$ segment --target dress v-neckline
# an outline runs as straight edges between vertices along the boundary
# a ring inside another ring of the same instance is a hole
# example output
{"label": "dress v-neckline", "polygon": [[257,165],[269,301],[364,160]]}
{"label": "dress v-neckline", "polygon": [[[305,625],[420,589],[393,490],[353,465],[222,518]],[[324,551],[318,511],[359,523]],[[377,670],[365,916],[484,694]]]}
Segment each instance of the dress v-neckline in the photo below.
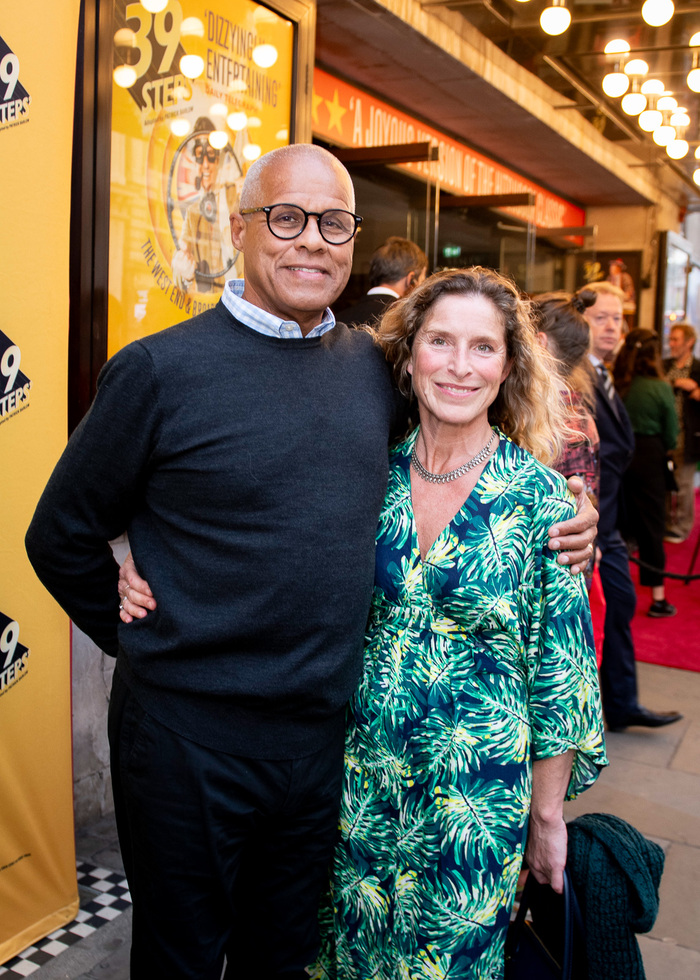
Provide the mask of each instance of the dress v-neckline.
{"label": "dress v-neckline", "polygon": [[418,554],[418,561],[420,565],[430,564],[428,557],[457,519],[469,504],[480,485],[483,478],[496,454],[500,452],[502,437],[502,432],[493,426],[498,438],[495,448],[489,456],[474,486],[466,498],[450,519],[440,531],[426,551],[425,555],[421,555],[416,517],[413,502],[411,464],[411,453],[420,430],[419,425],[413,434],[413,438],[406,442],[403,460],[409,492],[408,494],[411,513],[411,530],[413,545],[412,550]]}

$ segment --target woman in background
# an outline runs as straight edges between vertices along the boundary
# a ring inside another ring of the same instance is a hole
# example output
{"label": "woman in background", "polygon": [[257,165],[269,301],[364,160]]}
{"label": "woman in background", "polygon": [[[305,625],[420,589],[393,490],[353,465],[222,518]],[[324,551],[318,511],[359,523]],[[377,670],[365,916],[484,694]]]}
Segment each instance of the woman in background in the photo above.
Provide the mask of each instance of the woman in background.
{"label": "woman in background", "polygon": [[676,608],[666,600],[664,582],[665,554],[663,544],[665,528],[665,503],[667,487],[669,454],[675,447],[678,434],[678,425],[673,390],[664,378],[657,333],[642,329],[635,329],[628,334],[616,360],[614,371],[615,385],[629,415],[635,437],[635,449],[631,463],[623,478],[627,523],[626,536],[637,542],[640,562],[640,584],[651,587],[652,603],[647,614],[655,619],[676,615]]}

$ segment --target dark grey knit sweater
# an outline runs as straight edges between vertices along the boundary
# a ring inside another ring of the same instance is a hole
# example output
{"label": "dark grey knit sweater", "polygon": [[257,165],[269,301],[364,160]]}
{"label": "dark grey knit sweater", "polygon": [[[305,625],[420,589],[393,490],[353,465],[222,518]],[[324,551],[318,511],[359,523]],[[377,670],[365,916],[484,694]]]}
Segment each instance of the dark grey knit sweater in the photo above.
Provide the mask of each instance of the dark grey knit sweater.
{"label": "dark grey knit sweater", "polygon": [[[250,757],[295,758],[316,750],[342,725],[343,708],[360,674],[363,635],[374,575],[374,536],[388,475],[387,444],[397,413],[397,400],[384,359],[368,335],[339,325],[318,339],[284,340],[263,336],[241,324],[219,303],[212,311],[127,346],[105,365],[92,408],[72,437],[40,501],[27,536],[27,552],[40,578],[76,623],[108,653],[117,654],[124,678],[144,708],[161,722],[201,744]],[[142,621],[125,626],[117,620],[117,569],[107,542],[127,530],[137,567],[151,585],[159,607]]]}

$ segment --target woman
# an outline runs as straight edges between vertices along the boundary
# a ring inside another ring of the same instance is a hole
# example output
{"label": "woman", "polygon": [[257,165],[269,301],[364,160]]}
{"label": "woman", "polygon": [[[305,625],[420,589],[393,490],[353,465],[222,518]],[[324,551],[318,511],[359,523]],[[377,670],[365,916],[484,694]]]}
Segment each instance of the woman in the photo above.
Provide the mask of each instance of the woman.
{"label": "woman", "polygon": [[653,618],[666,618],[676,615],[676,608],[666,600],[664,582],[665,554],[663,544],[665,525],[665,503],[668,473],[668,455],[675,447],[678,434],[678,425],[673,390],[665,380],[660,355],[658,335],[651,331],[636,328],[628,334],[616,360],[614,371],[615,384],[629,415],[635,437],[634,455],[623,479],[627,526],[626,535],[637,543],[640,562],[640,584],[651,588],[652,602],[647,615]]}
{"label": "woman", "polygon": [[[594,504],[598,505],[600,479],[599,449],[600,440],[593,414],[595,406],[595,390],[589,366],[590,328],[582,312],[596,302],[595,293],[585,291],[574,296],[563,292],[544,293],[533,299],[533,311],[537,320],[537,339],[553,356],[567,413],[567,424],[570,432],[561,454],[553,466],[566,477],[580,476]],[[586,580],[589,593],[598,666],[602,662],[605,604],[599,572],[591,560],[586,571]]]}
{"label": "woman", "polygon": [[367,635],[364,675],[349,711],[340,835],[333,866],[333,922],[326,925],[325,948],[313,975],[350,979],[448,976],[473,980],[502,977],[504,937],[527,839],[527,860],[535,876],[560,890],[567,848],[562,801],[592,783],[605,760],[598,690],[584,583],[558,564],[547,546],[549,526],[574,512],[564,480],[511,441],[515,437],[540,455],[557,455],[550,433],[561,416],[561,403],[516,287],[496,273],[479,268],[438,273],[390,309],[381,323],[380,339],[403,393],[415,392],[421,425],[392,450],[389,485],[377,537],[375,588]]}
{"label": "woman", "polygon": [[593,381],[588,366],[588,352],[590,345],[590,328],[582,312],[596,301],[595,293],[572,296],[562,292],[540,294],[533,299],[533,311],[537,319],[538,340],[553,356],[567,411],[567,424],[572,433],[567,439],[563,450],[554,467],[565,476],[580,475],[584,481],[588,493],[597,504],[600,478],[599,453],[600,441],[594,419],[595,397]]}
{"label": "woman", "polygon": [[513,285],[494,272],[476,269],[438,273],[384,316],[379,334],[401,389],[416,393],[421,426],[393,450],[389,486],[378,532],[374,602],[368,628],[364,676],[350,707],[340,841],[333,866],[334,933],[337,945],[336,964],[322,963],[319,973],[345,978],[406,977],[496,978],[502,976],[504,939],[523,854],[536,877],[559,889],[567,851],[562,802],[590,784],[605,761],[598,691],[584,586],[553,563],[546,547],[548,522],[569,516],[571,507],[563,480],[515,445],[506,432],[543,454],[551,450],[547,422],[556,414],[557,390],[548,382],[525,306]]}

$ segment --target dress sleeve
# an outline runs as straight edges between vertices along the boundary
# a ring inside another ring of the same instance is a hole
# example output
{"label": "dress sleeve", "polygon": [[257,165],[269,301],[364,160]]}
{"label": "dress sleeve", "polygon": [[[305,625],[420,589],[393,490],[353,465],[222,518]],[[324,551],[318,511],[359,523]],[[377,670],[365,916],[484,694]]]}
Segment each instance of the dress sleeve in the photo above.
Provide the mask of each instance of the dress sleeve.
{"label": "dress sleeve", "polygon": [[547,545],[549,527],[573,516],[572,499],[564,487],[554,484],[550,492],[540,497],[535,504],[533,538],[534,581],[530,607],[531,615],[527,654],[527,662],[532,754],[534,759],[553,757],[574,749],[572,773],[566,799],[572,799],[595,781],[601,768],[606,764],[601,703],[589,603],[583,575],[572,576],[566,567],[559,564]]}

